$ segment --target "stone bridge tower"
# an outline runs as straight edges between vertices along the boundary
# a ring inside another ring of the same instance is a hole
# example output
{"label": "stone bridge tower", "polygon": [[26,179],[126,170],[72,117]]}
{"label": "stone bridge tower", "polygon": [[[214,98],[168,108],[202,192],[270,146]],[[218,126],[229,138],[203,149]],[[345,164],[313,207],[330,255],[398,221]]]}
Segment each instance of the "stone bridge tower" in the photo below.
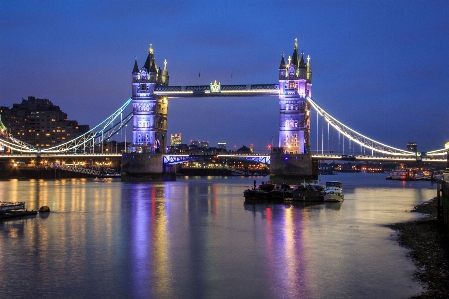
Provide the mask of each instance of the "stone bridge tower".
{"label": "stone bridge tower", "polygon": [[312,81],[312,71],[310,65],[310,57],[307,57],[307,64],[304,60],[304,53],[299,54],[297,40],[295,40],[293,55],[286,62],[283,54],[279,68],[279,106],[280,110],[279,125],[279,148],[270,155],[270,180],[276,183],[300,184],[304,181],[314,180],[318,178],[318,161],[312,159],[310,148],[310,108],[306,97],[311,97]]}
{"label": "stone bridge tower", "polygon": [[164,71],[157,67],[152,46],[150,43],[149,53],[143,67],[139,69],[136,58],[132,74],[132,95],[133,117],[133,143],[131,147],[131,152],[161,153],[165,153],[166,145],[168,102],[168,98],[164,97],[158,97],[154,92],[156,85],[168,86],[169,78],[166,60],[164,63]]}
{"label": "stone bridge tower", "polygon": [[304,60],[304,52],[299,57],[297,40],[295,40],[294,50],[292,55],[286,63],[283,54],[279,69],[279,104],[280,108],[279,139],[279,148],[282,148],[283,152],[287,154],[306,154],[310,152],[310,109],[306,97],[311,97],[312,81],[312,73],[310,65],[310,57],[307,57],[307,64]]}
{"label": "stone bridge tower", "polygon": [[152,45],[150,44],[149,52],[144,65],[140,69],[135,59],[132,75],[132,96],[133,118],[133,135],[132,144],[129,148],[128,152],[122,154],[121,181],[160,181],[175,180],[175,169],[169,166],[164,165],[163,161],[163,157],[166,147],[168,103],[168,98],[163,96],[159,96],[154,93],[157,86],[168,86],[169,80],[166,60],[164,63],[164,68],[162,71],[156,64]]}

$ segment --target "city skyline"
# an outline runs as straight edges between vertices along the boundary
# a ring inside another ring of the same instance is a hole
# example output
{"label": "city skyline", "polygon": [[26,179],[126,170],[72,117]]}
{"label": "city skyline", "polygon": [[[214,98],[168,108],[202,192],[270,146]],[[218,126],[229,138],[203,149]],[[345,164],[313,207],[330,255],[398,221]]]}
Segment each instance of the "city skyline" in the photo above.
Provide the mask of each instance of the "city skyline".
{"label": "city skyline", "polygon": [[[269,2],[249,1],[236,5],[237,1],[222,1],[211,5],[208,1],[155,3],[139,2],[71,2],[49,1],[38,3],[30,1],[12,2],[1,2],[0,44],[0,106],[11,106],[30,96],[48,99],[67,113],[69,118],[92,127],[102,121],[131,97],[131,74],[135,56],[141,66],[152,43],[158,67],[167,59],[171,85],[207,85],[215,80],[225,84],[277,83],[279,63],[283,52],[286,57],[292,55],[294,39],[298,38],[299,49],[310,55],[313,74],[313,99],[330,114],[346,125],[368,137],[398,148],[406,149],[406,142],[418,142],[418,151],[428,151],[442,148],[449,139],[449,110],[447,106],[449,87],[449,63],[445,57],[449,49],[448,19],[449,6],[440,1],[404,1],[386,2],[320,1],[312,3],[292,1]],[[277,97],[170,99],[168,113],[168,134],[183,132],[184,140],[207,139],[212,145],[225,140],[229,148],[253,145],[258,152],[272,142],[277,145],[279,134],[279,106]],[[316,114],[312,111],[311,146],[316,149]]]}

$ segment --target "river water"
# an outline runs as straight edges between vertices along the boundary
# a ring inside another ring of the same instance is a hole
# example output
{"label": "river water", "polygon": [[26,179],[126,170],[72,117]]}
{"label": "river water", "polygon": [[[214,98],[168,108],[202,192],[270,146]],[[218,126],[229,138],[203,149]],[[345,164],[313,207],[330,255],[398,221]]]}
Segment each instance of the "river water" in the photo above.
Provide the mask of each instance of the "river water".
{"label": "river water", "polygon": [[[176,182],[154,183],[123,183],[118,180],[84,179],[46,181],[42,180],[18,181],[0,181],[0,193],[3,201],[25,201],[28,209],[35,209],[47,204],[51,210],[51,214],[10,221],[0,222],[0,298],[278,298],[406,298],[421,293],[421,285],[413,279],[414,265],[407,255],[407,250],[398,245],[395,232],[384,225],[411,220],[421,215],[409,212],[414,206],[436,196],[436,187],[428,182],[385,181],[386,174],[341,174],[320,177],[323,184],[326,180],[342,180],[345,196],[344,203],[324,203],[312,205],[244,205],[243,191],[253,185],[254,177],[180,177]],[[258,183],[268,178],[256,177]]]}

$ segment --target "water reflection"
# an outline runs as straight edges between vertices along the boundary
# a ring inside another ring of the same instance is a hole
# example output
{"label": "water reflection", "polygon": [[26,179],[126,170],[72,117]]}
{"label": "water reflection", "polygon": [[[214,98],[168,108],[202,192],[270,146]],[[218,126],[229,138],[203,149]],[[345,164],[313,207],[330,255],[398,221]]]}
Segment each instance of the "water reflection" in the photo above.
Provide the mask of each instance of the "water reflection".
{"label": "water reflection", "polygon": [[153,289],[154,294],[168,298],[171,297],[171,283],[170,279],[171,263],[169,253],[170,244],[168,226],[169,210],[169,203],[165,202],[164,197],[166,188],[168,194],[168,185],[156,185],[133,184],[132,188],[128,188],[129,217],[131,230],[130,235],[131,255],[129,259],[132,269],[131,273],[132,291],[136,297],[143,298],[148,295],[148,290]]}
{"label": "water reflection", "polygon": [[435,191],[430,187],[403,185],[377,180],[372,185],[360,184],[360,178],[370,181],[369,177],[341,176],[345,189],[345,201],[341,203],[278,205],[243,205],[243,190],[253,183],[250,178],[189,179],[166,183],[131,184],[108,180],[13,181],[0,183],[0,192],[12,200],[29,199],[28,207],[36,208],[47,204],[52,211],[47,218],[24,219],[0,224],[0,285],[7,285],[17,281],[27,281],[20,289],[5,290],[4,296],[32,297],[201,298],[248,298],[348,298],[408,297],[419,292],[420,286],[413,281],[414,266],[383,224],[407,220],[417,216],[407,212],[416,204],[434,196]]}

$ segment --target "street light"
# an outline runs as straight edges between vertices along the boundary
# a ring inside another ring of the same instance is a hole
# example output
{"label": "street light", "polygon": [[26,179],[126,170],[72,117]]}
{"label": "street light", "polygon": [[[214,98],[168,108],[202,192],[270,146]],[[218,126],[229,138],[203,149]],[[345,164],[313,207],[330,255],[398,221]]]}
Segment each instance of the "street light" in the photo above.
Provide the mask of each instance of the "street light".
{"label": "street light", "polygon": [[447,158],[447,163],[446,168],[443,174],[443,180],[445,181],[449,181],[449,142],[446,142],[445,146]]}
{"label": "street light", "polygon": [[447,163],[446,167],[448,168],[445,170],[449,172],[449,142],[446,142],[445,147],[447,154]]}
{"label": "street light", "polygon": [[126,131],[127,127],[126,129],[127,125],[126,123],[125,128],[125,154],[127,152],[126,149],[127,151],[126,137],[126,133],[127,129]]}

